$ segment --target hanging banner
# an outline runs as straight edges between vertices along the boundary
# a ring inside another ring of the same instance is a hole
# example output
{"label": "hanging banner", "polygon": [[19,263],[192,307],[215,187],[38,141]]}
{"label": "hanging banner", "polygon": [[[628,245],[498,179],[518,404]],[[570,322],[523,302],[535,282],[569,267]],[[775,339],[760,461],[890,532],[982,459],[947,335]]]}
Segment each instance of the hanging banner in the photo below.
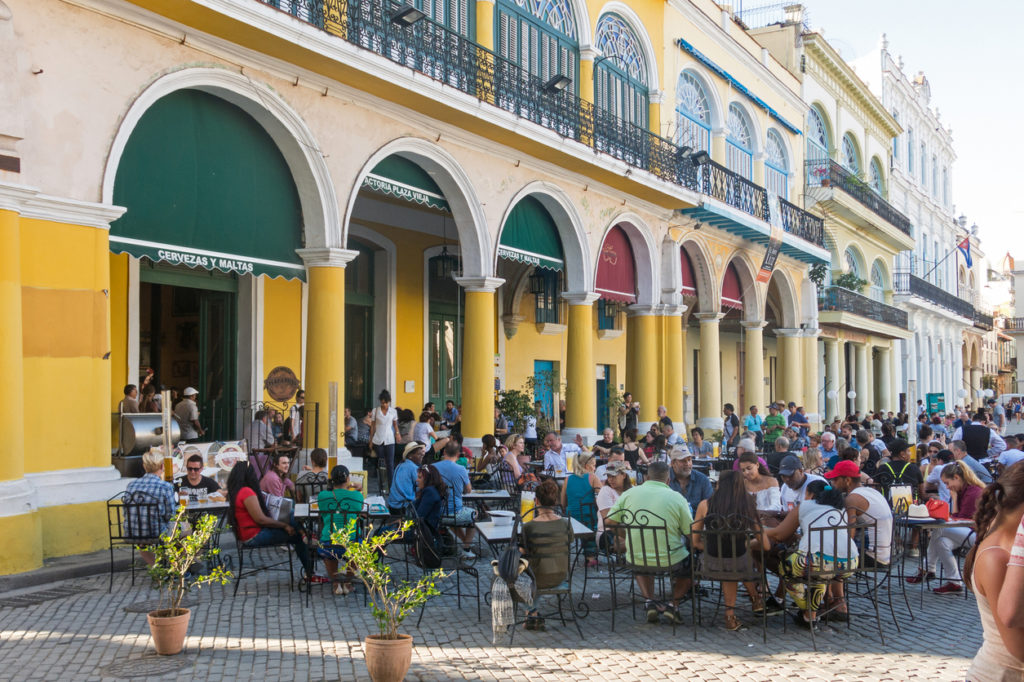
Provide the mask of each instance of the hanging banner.
{"label": "hanging banner", "polygon": [[769,219],[771,226],[770,237],[762,264],[756,278],[756,282],[765,283],[769,281],[777,261],[781,248],[784,230],[781,220],[781,203],[777,195],[769,193],[770,214]]}

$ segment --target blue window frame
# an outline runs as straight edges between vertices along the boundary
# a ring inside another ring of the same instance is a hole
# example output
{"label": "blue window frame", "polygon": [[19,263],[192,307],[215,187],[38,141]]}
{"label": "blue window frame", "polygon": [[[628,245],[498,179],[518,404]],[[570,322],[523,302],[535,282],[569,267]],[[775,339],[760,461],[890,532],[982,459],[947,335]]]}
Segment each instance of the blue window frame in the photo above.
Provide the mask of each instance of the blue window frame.
{"label": "blue window frame", "polygon": [[752,160],[753,138],[749,119],[741,107],[735,103],[729,104],[727,125],[729,130],[727,138],[726,161],[726,166],[741,176],[748,179],[752,178]]}
{"label": "blue window frame", "polygon": [[820,185],[821,181],[829,172],[828,163],[830,142],[828,132],[821,114],[816,107],[811,107],[808,114],[807,147],[806,153],[808,164],[807,184],[813,186]]}
{"label": "blue window frame", "polygon": [[676,97],[677,129],[677,144],[691,148],[696,151],[710,151],[711,123],[711,111],[708,97],[699,79],[691,73],[684,71],[678,79]]}
{"label": "blue window frame", "polygon": [[622,308],[622,304],[612,301],[608,301],[604,299],[599,299],[597,308],[598,310],[598,330],[612,330],[621,328],[619,321]]}
{"label": "blue window frame", "polygon": [[602,56],[594,71],[596,104],[600,108],[645,129],[649,128],[649,97],[647,71],[647,61],[642,51],[640,42],[632,28],[617,14],[604,14],[598,22],[595,43]]}
{"label": "blue window frame", "polygon": [[869,170],[869,186],[880,196],[885,196],[883,174],[881,163],[877,157],[872,159]]}
{"label": "blue window frame", "polygon": [[513,3],[506,0],[498,0],[495,16],[499,55],[545,82],[556,75],[564,75],[572,80],[572,92],[578,93],[579,54],[575,22],[570,5],[566,0],[517,0]]}
{"label": "blue window frame", "polygon": [[843,138],[842,143],[842,164],[852,175],[860,176],[861,172],[861,166],[859,152],[856,144],[850,134],[846,134]]}
{"label": "blue window frame", "polygon": [[767,131],[765,150],[765,182],[767,190],[776,194],[784,199],[788,199],[789,175],[789,167],[783,140],[776,130],[771,129]]}

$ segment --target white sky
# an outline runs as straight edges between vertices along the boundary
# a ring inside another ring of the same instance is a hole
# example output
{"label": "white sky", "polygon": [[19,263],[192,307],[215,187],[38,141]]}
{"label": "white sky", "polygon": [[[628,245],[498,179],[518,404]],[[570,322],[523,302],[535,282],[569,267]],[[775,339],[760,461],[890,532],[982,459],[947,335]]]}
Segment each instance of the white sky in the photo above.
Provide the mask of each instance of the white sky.
{"label": "white sky", "polygon": [[855,59],[876,48],[882,32],[888,36],[890,53],[903,56],[907,75],[923,70],[931,85],[931,106],[939,109],[943,123],[952,128],[956,160],[953,167],[953,197],[957,215],[966,214],[969,224],[978,223],[982,249],[991,262],[996,263],[1006,251],[1024,258],[1024,206],[1019,167],[1024,159],[1024,135],[1018,128],[1024,101],[1019,68],[1024,62],[1024,42],[1019,31],[1024,19],[1024,0],[992,0],[974,3],[950,0],[804,0],[812,30],[823,26],[826,39],[848,59]]}

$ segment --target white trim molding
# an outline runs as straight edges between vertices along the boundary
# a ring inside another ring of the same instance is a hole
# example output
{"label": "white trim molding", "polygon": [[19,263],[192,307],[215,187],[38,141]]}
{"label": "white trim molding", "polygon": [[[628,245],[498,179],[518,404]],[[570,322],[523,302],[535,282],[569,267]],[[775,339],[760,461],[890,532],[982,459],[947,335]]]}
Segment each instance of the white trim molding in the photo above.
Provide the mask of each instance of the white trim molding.
{"label": "white trim molding", "polygon": [[455,280],[466,292],[474,292],[493,293],[506,281],[502,278],[490,277],[456,277]]}
{"label": "white trim molding", "polygon": [[37,509],[35,489],[24,477],[18,480],[0,481],[0,517],[14,516],[31,513]]}
{"label": "white trim molding", "polygon": [[25,473],[25,479],[34,487],[38,507],[62,506],[94,502],[105,501],[125,489],[131,478],[122,478],[118,470],[112,466],[60,470],[37,473]]}
{"label": "white trim molding", "polygon": [[322,248],[313,248],[297,249],[296,253],[302,258],[304,263],[307,268],[314,267],[337,267],[344,268],[350,262],[360,254],[357,250],[340,249],[338,248],[320,247]]}
{"label": "white trim molding", "polygon": [[17,212],[23,217],[60,223],[108,230],[111,222],[122,216],[127,209],[108,203],[97,203],[68,198],[42,194],[38,189],[30,186],[10,183],[0,183],[0,210],[9,210]]}

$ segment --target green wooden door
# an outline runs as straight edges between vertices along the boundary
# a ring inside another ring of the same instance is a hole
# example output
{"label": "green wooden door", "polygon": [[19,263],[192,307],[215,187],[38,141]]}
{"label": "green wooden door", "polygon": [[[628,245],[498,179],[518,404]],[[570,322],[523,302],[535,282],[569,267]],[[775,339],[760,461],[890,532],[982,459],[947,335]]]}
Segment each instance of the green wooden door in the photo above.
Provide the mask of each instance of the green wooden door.
{"label": "green wooden door", "polygon": [[461,326],[457,315],[445,313],[431,312],[429,320],[429,350],[430,372],[429,399],[441,410],[447,400],[452,400],[457,406],[461,401],[460,355],[458,345],[461,339]]}
{"label": "green wooden door", "polygon": [[236,340],[237,332],[234,294],[221,291],[202,291],[200,298],[199,374],[200,381],[199,390],[201,420],[207,431],[206,440],[228,440],[234,436],[235,379]]}

